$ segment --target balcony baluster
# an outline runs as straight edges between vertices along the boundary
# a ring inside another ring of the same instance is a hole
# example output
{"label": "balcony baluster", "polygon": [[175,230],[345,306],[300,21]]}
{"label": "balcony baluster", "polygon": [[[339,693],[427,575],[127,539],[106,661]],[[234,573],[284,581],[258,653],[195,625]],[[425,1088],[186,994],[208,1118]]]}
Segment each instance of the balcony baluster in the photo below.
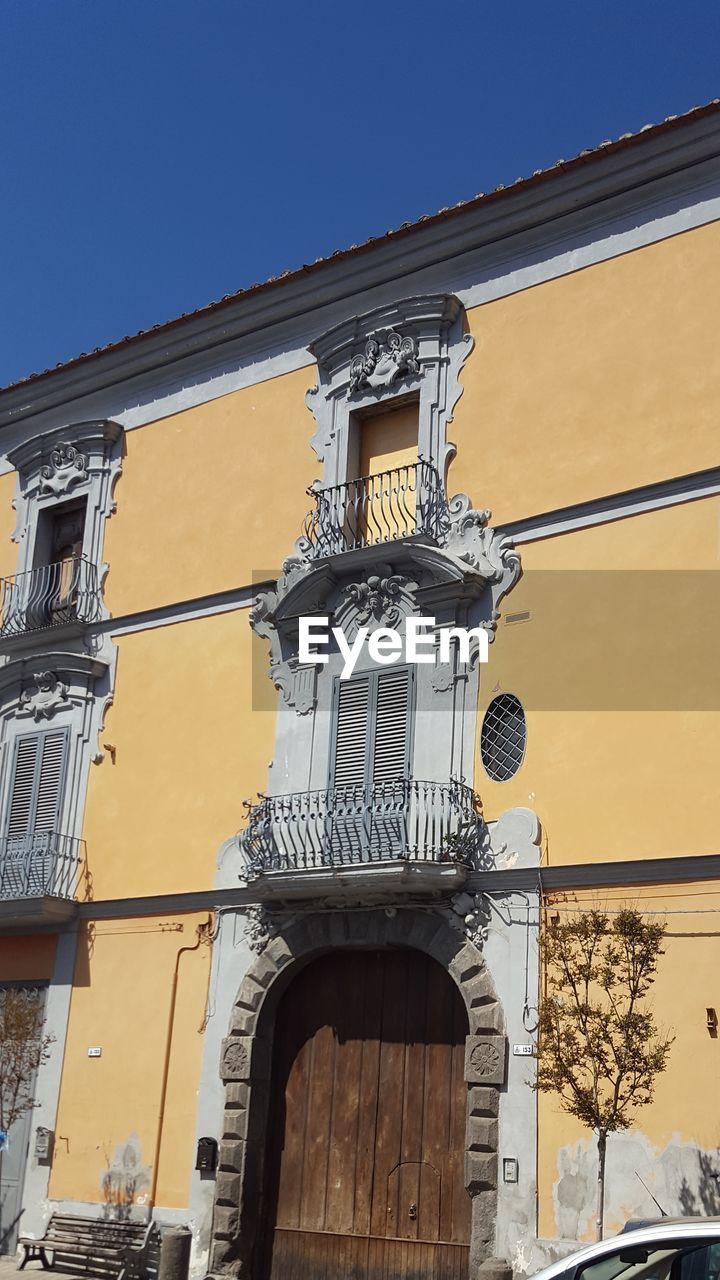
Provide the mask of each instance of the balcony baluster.
{"label": "balcony baluster", "polygon": [[61,626],[71,623],[96,621],[101,615],[101,603],[97,567],[83,556],[74,556],[52,564],[40,566],[33,569],[1,580],[0,613],[0,639]]}
{"label": "balcony baluster", "polygon": [[312,549],[312,557],[318,559],[361,548],[382,545],[401,539],[421,535],[438,542],[449,529],[449,515],[443,486],[437,469],[424,459],[415,463],[349,481],[340,485],[311,487],[307,492],[315,499],[316,507],[307,517],[304,526],[304,534]]}
{"label": "balcony baluster", "polygon": [[0,902],[15,902],[23,900],[48,897],[73,901],[77,898],[81,872],[85,862],[84,841],[54,831],[30,832],[21,837],[6,837],[0,841]]}
{"label": "balcony baluster", "polygon": [[404,779],[368,785],[356,784],[263,798],[249,809],[247,826],[239,838],[250,879],[272,871],[290,872],[324,869],[399,860],[438,864],[456,861],[470,867],[482,846],[484,830],[478,798],[471,788],[460,782],[441,783]]}

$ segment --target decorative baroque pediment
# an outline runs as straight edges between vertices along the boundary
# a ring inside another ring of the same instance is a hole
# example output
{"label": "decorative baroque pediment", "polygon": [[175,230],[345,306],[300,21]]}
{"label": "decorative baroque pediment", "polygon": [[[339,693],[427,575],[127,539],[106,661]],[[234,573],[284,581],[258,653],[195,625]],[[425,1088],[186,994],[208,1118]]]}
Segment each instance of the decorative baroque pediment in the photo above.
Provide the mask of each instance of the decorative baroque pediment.
{"label": "decorative baroque pediment", "polygon": [[416,611],[416,593],[418,585],[401,574],[393,572],[392,565],[379,565],[379,573],[374,573],[359,581],[350,582],[342,587],[342,598],[334,612],[334,624],[341,628],[349,640],[353,639],[360,627],[367,627],[370,631],[380,627],[398,628],[403,620]]}
{"label": "decorative baroque pediment", "polygon": [[41,495],[49,494],[55,497],[61,497],[88,480],[88,457],[70,443],[62,442],[51,450],[49,462],[41,466],[39,491]]}
{"label": "decorative baroque pediment", "polygon": [[350,374],[347,395],[352,395],[366,387],[376,389],[390,386],[400,378],[422,373],[417,340],[410,335],[404,336],[392,328],[378,331],[367,340],[363,353],[352,358],[350,365]]}
{"label": "decorative baroque pediment", "polygon": [[316,419],[316,430],[310,442],[319,460],[325,464],[325,484],[344,483],[347,473],[346,464],[350,447],[350,414],[388,401],[398,394],[418,396],[419,404],[419,453],[444,474],[445,466],[454,453],[454,446],[447,441],[447,428],[462,390],[458,375],[473,346],[473,339],[464,329],[464,309],[458,298],[450,294],[414,296],[351,318],[332,328],[309,345],[318,365],[318,384],[307,393],[306,403]]}
{"label": "decorative baroque pediment", "polygon": [[21,545],[19,572],[31,567],[32,538],[28,536],[35,524],[37,509],[67,498],[87,494],[86,537],[86,555],[95,563],[99,563],[104,520],[115,511],[113,492],[122,467],[122,425],[110,420],[95,420],[87,422],[74,423],[53,431],[31,437],[8,451],[8,459],[18,474],[18,486],[14,503],[17,519],[13,540]]}
{"label": "decorative baroque pediment", "polygon": [[32,674],[32,683],[22,690],[17,711],[18,718],[31,717],[37,721],[52,718],[57,711],[69,709],[72,705],[68,692],[68,685],[59,679],[53,671],[46,670]]}

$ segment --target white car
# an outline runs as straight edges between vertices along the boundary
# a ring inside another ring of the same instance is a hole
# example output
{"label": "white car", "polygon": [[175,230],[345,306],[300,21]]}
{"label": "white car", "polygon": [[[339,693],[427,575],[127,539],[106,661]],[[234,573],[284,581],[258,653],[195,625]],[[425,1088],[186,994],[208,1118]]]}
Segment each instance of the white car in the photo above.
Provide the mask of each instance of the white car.
{"label": "white car", "polygon": [[534,1280],[720,1280],[720,1218],[665,1218],[648,1225],[628,1224],[623,1234],[585,1247],[536,1273]]}

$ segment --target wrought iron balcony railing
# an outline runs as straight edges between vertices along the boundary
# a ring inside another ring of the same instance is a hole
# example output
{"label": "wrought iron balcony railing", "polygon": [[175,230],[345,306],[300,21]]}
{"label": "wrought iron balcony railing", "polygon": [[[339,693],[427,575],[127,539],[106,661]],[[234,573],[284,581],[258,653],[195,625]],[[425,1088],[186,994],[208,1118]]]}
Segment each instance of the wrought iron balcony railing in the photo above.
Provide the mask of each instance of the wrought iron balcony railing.
{"label": "wrought iron balcony railing", "polygon": [[365,785],[360,784],[272,797],[266,796],[249,808],[248,825],[239,837],[250,879],[268,871],[316,870],[398,860],[437,864],[455,862],[471,865],[481,848],[485,829],[476,792],[457,780],[446,784],[414,780],[399,780]]}
{"label": "wrought iron balcony railing", "polygon": [[81,873],[85,861],[83,841],[57,832],[34,832],[18,837],[5,837],[0,843],[0,903],[46,897],[73,900],[77,899]]}
{"label": "wrought iron balcony railing", "polygon": [[421,534],[437,542],[449,527],[449,515],[443,484],[436,468],[424,459],[415,463],[352,480],[344,484],[326,487],[312,486],[307,492],[316,500],[316,508],[305,518],[304,533],[312,548],[312,556],[317,559],[348,551],[386,543]]}
{"label": "wrought iron balcony railing", "polygon": [[1,580],[2,589],[0,599],[0,637],[14,636],[76,622],[95,622],[101,615],[101,603],[97,567],[83,556],[75,556],[52,564],[39,567]]}

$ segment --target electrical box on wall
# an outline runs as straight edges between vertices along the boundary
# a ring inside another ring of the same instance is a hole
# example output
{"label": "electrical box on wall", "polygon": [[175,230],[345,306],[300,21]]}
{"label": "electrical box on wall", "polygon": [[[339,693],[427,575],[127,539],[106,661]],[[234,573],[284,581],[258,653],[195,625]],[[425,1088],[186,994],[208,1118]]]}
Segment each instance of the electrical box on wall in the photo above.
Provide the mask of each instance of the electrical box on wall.
{"label": "electrical box on wall", "polygon": [[214,1172],[217,1166],[218,1150],[218,1144],[216,1139],[209,1137],[201,1137],[198,1141],[196,1162],[195,1169],[204,1172]]}
{"label": "electrical box on wall", "polygon": [[49,1163],[52,1159],[54,1140],[54,1132],[47,1128],[40,1126],[36,1129],[35,1138],[34,1153],[37,1160],[43,1163]]}

